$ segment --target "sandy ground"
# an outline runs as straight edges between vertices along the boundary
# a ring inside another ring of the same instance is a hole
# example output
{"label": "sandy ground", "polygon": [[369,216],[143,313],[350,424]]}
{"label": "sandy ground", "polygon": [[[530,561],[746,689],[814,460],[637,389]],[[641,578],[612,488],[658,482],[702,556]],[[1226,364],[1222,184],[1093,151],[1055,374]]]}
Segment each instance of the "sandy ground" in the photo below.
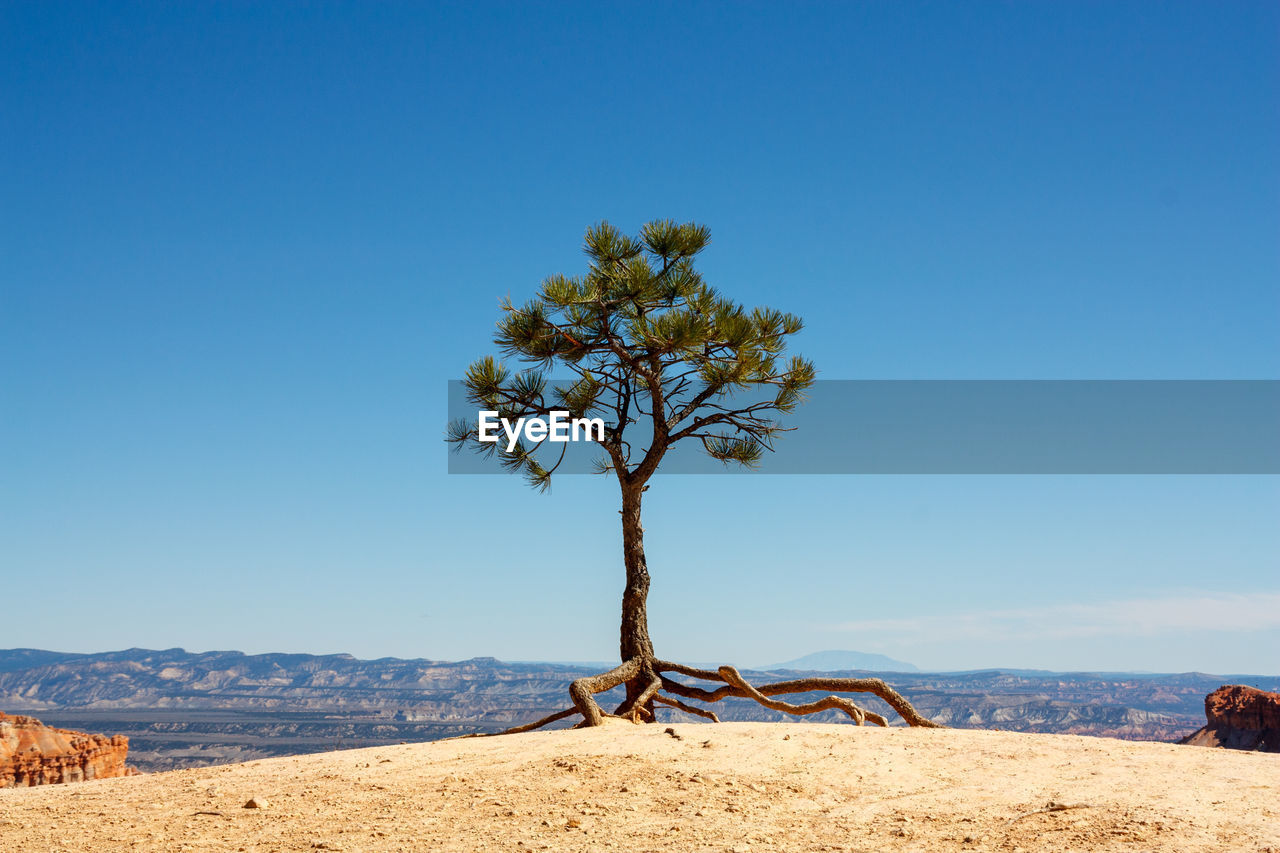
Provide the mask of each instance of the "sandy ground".
{"label": "sandy ground", "polygon": [[[1170,851],[1280,851],[1280,756],[1079,737],[958,730],[915,730],[831,725],[735,723],[673,726],[677,739],[658,727],[612,723],[598,730],[546,732],[336,752],[61,786],[0,791],[0,851],[503,851],[822,851],[1115,850]],[[267,801],[261,810],[242,807],[251,797]],[[1073,807],[1043,812],[1051,802]]]}

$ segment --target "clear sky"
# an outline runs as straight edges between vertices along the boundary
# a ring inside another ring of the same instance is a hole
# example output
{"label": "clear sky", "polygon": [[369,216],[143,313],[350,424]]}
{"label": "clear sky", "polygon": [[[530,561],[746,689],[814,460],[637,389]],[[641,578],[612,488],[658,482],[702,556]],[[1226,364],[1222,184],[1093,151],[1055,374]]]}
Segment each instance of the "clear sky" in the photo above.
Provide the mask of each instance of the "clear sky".
{"label": "clear sky", "polygon": [[[798,346],[828,378],[1280,378],[1280,7],[1271,2],[1142,3],[4,4],[0,8],[0,570],[6,605],[0,644],[88,652],[133,646],[464,658],[606,660],[615,656],[621,569],[615,483],[567,477],[539,496],[513,478],[447,476],[444,442],[446,382],[487,351],[500,296],[526,297],[548,273],[582,271],[581,232],[603,218],[631,231],[654,217],[706,222],[714,234],[701,268],[724,293],[805,316]],[[664,657],[761,665],[832,647],[885,653],[927,668],[1009,667],[1276,673],[1280,654],[1280,490],[1275,477],[1065,476],[685,477],[658,479],[645,504],[654,640]]]}

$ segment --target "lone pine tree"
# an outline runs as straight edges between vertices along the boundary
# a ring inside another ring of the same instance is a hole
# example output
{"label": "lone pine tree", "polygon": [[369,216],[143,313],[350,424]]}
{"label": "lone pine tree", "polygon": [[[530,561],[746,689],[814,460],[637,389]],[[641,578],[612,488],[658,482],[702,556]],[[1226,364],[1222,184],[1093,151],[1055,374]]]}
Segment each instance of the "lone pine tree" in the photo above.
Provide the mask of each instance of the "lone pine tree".
{"label": "lone pine tree", "polygon": [[[860,725],[867,720],[886,726],[885,718],[837,694],[795,705],[772,697],[816,691],[870,693],[882,698],[912,726],[936,726],[916,712],[909,702],[878,678],[802,678],[753,687],[731,666],[705,670],[658,659],[649,633],[646,604],[651,578],[645,557],[642,506],[648,483],[670,449],[680,441],[697,441],[708,455],[727,464],[755,466],[784,429],[775,417],[793,410],[816,378],[814,364],[797,356],[785,357],[788,339],[803,327],[799,317],[769,308],[748,309],[718,294],[695,270],[694,259],[709,244],[710,231],[702,225],[654,221],[631,238],[605,222],[588,230],[584,242],[590,266],[582,276],[554,275],[544,281],[536,297],[519,307],[505,299],[494,340],[502,353],[526,365],[515,373],[490,355],[471,364],[463,381],[468,401],[514,424],[521,418],[547,418],[555,410],[579,419],[597,414],[604,422],[598,471],[615,476],[620,488],[625,585],[622,600],[619,667],[570,684],[571,708],[508,732],[526,731],[579,714],[585,726],[598,726],[606,715],[594,696],[625,684],[626,698],[611,715],[653,722],[658,704],[717,721],[716,714],[683,700],[713,703],[727,697],[746,697],[774,710],[800,715],[838,708]],[[451,423],[447,441],[498,457],[501,464],[544,491],[564,458],[565,444],[554,463],[538,459],[545,442],[482,440],[476,423],[462,420]],[[573,375],[572,382],[549,385],[548,375],[556,367]],[[672,674],[718,684],[709,691],[672,678]]]}

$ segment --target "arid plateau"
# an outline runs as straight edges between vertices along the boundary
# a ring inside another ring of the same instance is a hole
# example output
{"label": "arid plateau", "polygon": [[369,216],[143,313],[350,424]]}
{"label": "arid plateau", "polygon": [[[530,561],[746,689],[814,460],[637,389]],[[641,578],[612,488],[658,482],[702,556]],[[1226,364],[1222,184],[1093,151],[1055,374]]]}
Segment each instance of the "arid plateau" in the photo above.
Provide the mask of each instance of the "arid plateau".
{"label": "arid plateau", "polygon": [[1132,850],[1155,851],[1280,851],[1280,755],[1064,735],[965,730],[886,729],[848,725],[751,723],[644,725],[611,720],[601,728],[375,747],[3,792],[0,798],[0,851],[536,851],[899,851]]}

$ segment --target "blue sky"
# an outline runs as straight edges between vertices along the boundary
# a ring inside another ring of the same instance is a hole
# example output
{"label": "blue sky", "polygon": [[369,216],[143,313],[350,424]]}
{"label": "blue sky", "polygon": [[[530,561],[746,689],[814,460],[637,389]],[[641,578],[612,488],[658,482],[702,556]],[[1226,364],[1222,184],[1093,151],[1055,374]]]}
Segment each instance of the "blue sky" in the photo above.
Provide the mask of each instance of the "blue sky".
{"label": "blue sky", "polygon": [[[136,646],[464,658],[609,660],[615,653],[621,566],[614,483],[568,477],[540,497],[512,478],[447,476],[443,442],[446,382],[487,351],[500,296],[525,297],[546,274],[582,270],[581,232],[604,218],[631,231],[653,217],[706,222],[714,234],[701,268],[724,293],[805,316],[798,347],[829,378],[1280,378],[1280,8],[1273,3],[1055,4],[6,4],[0,12],[0,562],[10,596],[0,644],[89,651]],[[645,505],[653,635],[663,656],[759,665],[830,647],[882,652],[932,669],[996,666],[1274,673],[1280,642],[1280,494],[1275,477],[775,477],[663,477]]]}

